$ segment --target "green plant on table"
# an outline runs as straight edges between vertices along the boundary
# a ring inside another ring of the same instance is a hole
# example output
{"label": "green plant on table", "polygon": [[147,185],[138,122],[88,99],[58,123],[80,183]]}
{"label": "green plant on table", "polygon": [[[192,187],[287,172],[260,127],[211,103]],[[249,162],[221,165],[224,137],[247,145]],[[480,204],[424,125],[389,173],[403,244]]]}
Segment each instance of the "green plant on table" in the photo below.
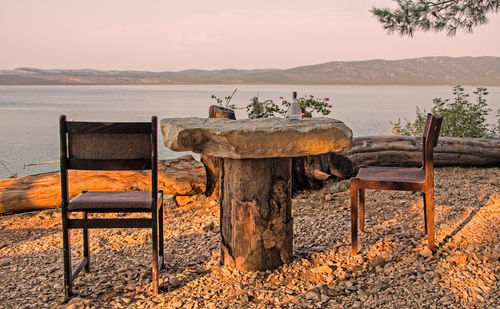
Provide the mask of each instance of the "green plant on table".
{"label": "green plant on table", "polygon": [[[213,94],[211,95],[211,99],[215,99],[217,104],[225,108],[232,109],[236,109],[236,105],[234,104],[230,104],[230,102],[234,95],[238,89],[236,88],[230,96],[223,97],[225,98],[223,99],[225,100],[221,99]],[[224,100],[225,102],[223,105]]]}
{"label": "green plant on table", "polygon": [[[488,93],[486,88],[479,87],[473,92],[476,96],[475,102],[469,101],[469,94],[465,93],[465,89],[458,85],[452,88],[453,100],[438,98],[433,99],[434,106],[431,111],[433,114],[437,114],[443,116],[443,122],[441,128],[441,136],[456,137],[485,138],[499,138],[499,132],[497,128],[488,124],[486,120],[486,115],[492,110],[488,109],[485,97]],[[416,112],[416,119],[412,122],[407,122],[403,124],[399,118],[397,122],[390,122],[393,127],[391,132],[395,135],[417,136],[422,135],[424,128],[427,111],[422,112],[418,106]]]}
{"label": "green plant on table", "polygon": [[[271,100],[258,101],[260,99],[256,96],[251,99],[251,103],[247,107],[247,111],[249,119],[274,117],[277,115],[286,115],[288,109],[290,105],[290,103],[282,97],[280,97],[282,108],[281,108]],[[297,99],[304,117],[312,117],[313,113],[318,113],[324,115],[330,114],[332,106],[329,102],[329,98],[316,98],[312,95],[311,95]]]}
{"label": "green plant on table", "polygon": [[258,96],[254,96],[251,100],[251,103],[246,107],[249,119],[262,118],[266,118],[275,117],[275,114],[282,114],[282,112],[278,105],[277,105],[270,99],[262,101],[259,101]]}
{"label": "green plant on table", "polygon": [[[309,95],[298,99],[298,102],[304,117],[312,117],[312,113],[318,113],[324,115],[330,115],[332,106],[329,102],[329,98],[317,98],[312,95]],[[285,108],[283,114],[285,114],[291,103],[287,101],[280,97],[282,104]]]}

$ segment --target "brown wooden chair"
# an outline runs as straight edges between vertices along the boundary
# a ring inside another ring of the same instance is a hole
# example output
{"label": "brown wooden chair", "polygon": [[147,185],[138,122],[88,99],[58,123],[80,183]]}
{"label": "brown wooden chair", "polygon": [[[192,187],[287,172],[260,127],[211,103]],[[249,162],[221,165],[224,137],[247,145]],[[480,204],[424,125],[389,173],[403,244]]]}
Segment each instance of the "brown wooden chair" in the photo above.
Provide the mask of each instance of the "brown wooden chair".
{"label": "brown wooden chair", "polygon": [[352,246],[351,251],[352,255],[357,254],[358,240],[358,204],[359,206],[359,222],[360,230],[364,232],[365,200],[365,189],[395,190],[423,192],[424,206],[424,215],[425,229],[427,236],[428,248],[434,251],[434,193],[433,148],[437,145],[439,133],[442,121],[442,117],[428,114],[426,121],[422,142],[423,142],[423,166],[419,168],[383,167],[371,167],[361,166],[358,173],[350,182],[351,214],[351,230]]}
{"label": "brown wooden chair", "polygon": [[[152,244],[153,256],[152,261],[153,293],[157,295],[159,287],[159,268],[163,268],[164,249],[163,244],[163,190],[158,190],[157,119],[154,115],[151,122],[136,123],[78,122],[66,121],[66,116],[60,116],[60,153],[62,210],[64,276],[64,283],[65,299],[68,300],[73,295],[72,284],[74,280],[83,269],[90,272],[90,254],[88,229],[97,228],[150,228],[152,232]],[[82,191],[82,193],[70,200],[69,195],[68,170],[151,170],[151,191]],[[69,229],[83,229],[83,260],[72,270]],[[89,218],[90,213],[146,213],[152,215],[139,218]],[[70,216],[75,213],[81,213],[83,216]]]}

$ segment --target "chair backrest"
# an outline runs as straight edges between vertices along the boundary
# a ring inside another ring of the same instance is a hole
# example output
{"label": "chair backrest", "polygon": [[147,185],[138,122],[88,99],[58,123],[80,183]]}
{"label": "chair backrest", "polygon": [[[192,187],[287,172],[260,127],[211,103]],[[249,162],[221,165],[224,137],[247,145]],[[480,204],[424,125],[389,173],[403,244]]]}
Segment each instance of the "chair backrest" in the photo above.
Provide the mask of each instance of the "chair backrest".
{"label": "chair backrest", "polygon": [[66,116],[60,116],[60,123],[61,145],[61,159],[66,161],[66,169],[97,170],[150,170],[152,167],[152,163],[157,155],[156,134],[157,119],[154,115],[151,122],[122,123],[100,122],[88,122],[66,121]]}
{"label": "chair backrest", "polygon": [[135,122],[131,123],[125,122],[90,122],[68,121],[63,114],[60,118],[60,151],[61,183],[63,194],[67,196],[67,170],[73,169],[80,170],[151,170],[153,196],[156,200],[157,182],[157,117],[153,116],[151,122]]}
{"label": "chair backrest", "polygon": [[433,166],[434,168],[433,159],[433,148],[437,146],[441,124],[444,117],[433,115],[429,113],[427,116],[423,134],[423,166],[426,171],[426,179],[433,178]]}

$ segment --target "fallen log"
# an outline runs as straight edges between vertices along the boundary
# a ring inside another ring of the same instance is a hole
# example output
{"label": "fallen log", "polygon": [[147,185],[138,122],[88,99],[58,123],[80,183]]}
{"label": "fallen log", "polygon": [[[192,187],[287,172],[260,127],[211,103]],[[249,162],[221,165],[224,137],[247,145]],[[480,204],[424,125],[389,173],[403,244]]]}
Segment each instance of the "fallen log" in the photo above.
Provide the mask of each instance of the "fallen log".
{"label": "fallen log", "polygon": [[[345,152],[337,153],[330,153],[314,156],[301,157],[293,158],[293,191],[300,191],[304,189],[315,189],[322,186],[322,181],[332,175],[344,179],[354,176],[359,165],[385,166],[418,167],[422,165],[422,137],[394,136],[370,136],[353,138],[351,149]],[[500,139],[462,138],[441,137],[434,151],[434,166],[500,166]]]}
{"label": "fallen log", "polygon": [[[60,172],[52,172],[22,177],[0,180],[0,214],[52,208],[60,208]],[[158,166],[158,187],[167,194],[184,195],[204,194],[206,183],[206,175],[204,165],[189,154],[172,160],[160,160]],[[150,174],[145,171],[88,171],[70,170],[69,174],[70,186],[70,197],[77,196],[83,189],[94,190],[127,190],[150,190]]]}
{"label": "fallen log", "polygon": [[349,178],[353,176],[357,173],[357,166],[348,158],[337,153],[332,152],[324,154],[311,156],[294,157],[292,161],[293,183],[293,189],[295,193],[307,189],[318,189],[323,185],[323,181],[332,177],[333,176],[343,179]]}
{"label": "fallen log", "polygon": [[[340,154],[345,156],[358,165],[393,166],[402,166],[406,167],[421,166],[422,162],[422,137],[394,136],[371,136],[369,137],[359,137],[353,139],[351,149]],[[434,150],[434,162],[435,166],[500,166],[500,139],[464,138],[440,137],[437,147]]]}

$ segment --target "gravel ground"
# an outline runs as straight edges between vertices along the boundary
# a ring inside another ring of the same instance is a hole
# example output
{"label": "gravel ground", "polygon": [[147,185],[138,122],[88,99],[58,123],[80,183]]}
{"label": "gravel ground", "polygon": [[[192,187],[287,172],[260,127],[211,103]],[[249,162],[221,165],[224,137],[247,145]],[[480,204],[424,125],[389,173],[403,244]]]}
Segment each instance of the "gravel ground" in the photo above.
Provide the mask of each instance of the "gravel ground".
{"label": "gravel ground", "polygon": [[[500,168],[453,168],[436,168],[436,235],[437,251],[433,256],[426,253],[421,194],[417,193],[367,190],[366,231],[360,234],[360,255],[350,257],[349,194],[344,183],[328,182],[322,190],[301,193],[293,199],[294,231],[294,261],[273,271],[242,273],[219,265],[219,247],[218,204],[210,199],[195,199],[187,206],[175,207],[170,203],[165,212],[166,269],[161,271],[161,294],[155,297],[151,294],[150,236],[147,230],[91,230],[91,273],[82,275],[75,282],[77,296],[67,304],[63,304],[62,244],[60,214],[53,210],[0,217],[0,308],[104,308],[152,308],[156,307],[177,308],[417,308],[500,308]],[[82,253],[81,232],[71,235],[74,245],[74,264]]]}

